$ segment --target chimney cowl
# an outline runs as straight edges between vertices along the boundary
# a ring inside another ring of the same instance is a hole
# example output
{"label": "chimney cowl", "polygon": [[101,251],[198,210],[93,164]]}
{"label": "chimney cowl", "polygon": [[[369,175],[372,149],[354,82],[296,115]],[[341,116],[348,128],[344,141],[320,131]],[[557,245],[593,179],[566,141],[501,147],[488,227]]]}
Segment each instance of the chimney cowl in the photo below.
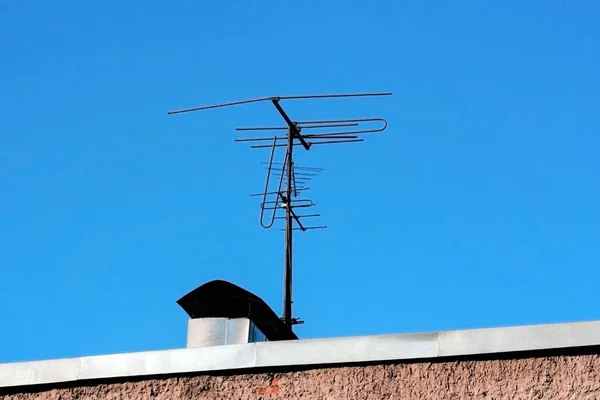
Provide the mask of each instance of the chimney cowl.
{"label": "chimney cowl", "polygon": [[[231,332],[231,327],[244,330],[248,342],[256,341],[252,325],[256,326],[268,341],[295,340],[299,339],[295,334],[260,297],[232,283],[222,280],[213,280],[202,285],[180,298],[177,302],[191,319],[188,326],[188,347],[198,347],[198,343],[207,343],[201,345],[222,344],[228,344],[227,339],[221,339],[226,332],[228,336],[235,335],[235,343],[239,343],[240,334]],[[250,323],[242,323],[242,319],[247,319]],[[219,337],[220,339],[216,341],[211,337]],[[195,343],[189,343],[192,337]],[[207,321],[197,321],[203,318]]]}

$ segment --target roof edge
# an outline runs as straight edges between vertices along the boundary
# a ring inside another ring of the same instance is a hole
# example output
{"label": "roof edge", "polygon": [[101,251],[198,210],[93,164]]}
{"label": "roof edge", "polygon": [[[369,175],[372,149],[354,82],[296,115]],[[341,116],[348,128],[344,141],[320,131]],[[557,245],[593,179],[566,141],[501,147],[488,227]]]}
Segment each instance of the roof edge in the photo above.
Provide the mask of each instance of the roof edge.
{"label": "roof edge", "polygon": [[476,329],[423,333],[348,337],[338,338],[296,340],[156,351],[95,356],[76,358],[0,364],[0,388],[55,384],[69,382],[167,375],[273,367],[283,367],[386,362],[416,359],[425,359],[534,351],[595,346],[600,346],[600,321],[583,322]]}

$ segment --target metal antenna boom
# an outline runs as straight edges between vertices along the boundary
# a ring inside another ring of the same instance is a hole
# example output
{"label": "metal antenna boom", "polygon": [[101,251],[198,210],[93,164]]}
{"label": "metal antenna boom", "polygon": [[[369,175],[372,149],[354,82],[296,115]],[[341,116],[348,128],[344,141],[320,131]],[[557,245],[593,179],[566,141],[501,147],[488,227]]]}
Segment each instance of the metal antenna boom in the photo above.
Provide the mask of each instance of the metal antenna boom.
{"label": "metal antenna boom", "polygon": [[385,96],[392,95],[392,92],[376,92],[372,93],[362,93],[340,94],[307,95],[283,96],[266,97],[250,99],[232,102],[223,103],[178,110],[169,111],[168,114],[176,114],[218,108],[266,101],[273,100],[293,100],[312,99],[333,98],[356,97],[362,97]]}
{"label": "metal antenna boom", "polygon": [[[301,319],[294,318],[292,313],[293,231],[297,230],[304,231],[328,228],[323,225],[305,226],[301,219],[319,217],[319,213],[297,215],[294,208],[312,208],[316,204],[309,198],[298,198],[298,194],[309,190],[307,183],[323,171],[320,167],[296,167],[294,160],[294,147],[299,145],[308,151],[314,145],[336,144],[360,142],[364,141],[358,135],[382,132],[387,128],[388,122],[383,118],[363,118],[295,121],[290,118],[279,102],[286,100],[296,100],[388,96],[393,94],[388,92],[304,95],[264,97],[171,111],[167,114],[177,114],[261,102],[271,102],[285,122],[285,126],[276,126],[235,128],[239,131],[286,131],[286,135],[234,139],[238,142],[266,142],[271,144],[251,144],[251,149],[270,148],[270,157],[266,168],[267,172],[263,192],[250,195],[262,197],[260,216],[260,223],[263,228],[271,228],[276,220],[285,219],[285,241],[284,258],[283,321],[291,329],[294,325],[303,323]],[[285,147],[285,153],[282,162],[274,162],[275,150]],[[271,176],[276,182],[275,187],[271,187]],[[284,215],[277,215],[283,209]]]}

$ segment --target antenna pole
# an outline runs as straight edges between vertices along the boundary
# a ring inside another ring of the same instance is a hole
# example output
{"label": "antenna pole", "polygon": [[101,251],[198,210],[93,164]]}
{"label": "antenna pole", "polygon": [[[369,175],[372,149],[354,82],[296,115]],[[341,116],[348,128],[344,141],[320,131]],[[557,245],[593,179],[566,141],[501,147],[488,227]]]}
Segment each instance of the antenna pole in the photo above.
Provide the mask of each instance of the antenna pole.
{"label": "antenna pole", "polygon": [[287,167],[286,172],[287,176],[286,189],[286,198],[284,202],[286,206],[285,211],[286,228],[285,239],[286,240],[285,247],[284,292],[284,313],[283,318],[284,322],[288,327],[292,328],[292,234],[293,230],[292,207],[292,189],[293,157],[292,158],[294,133],[290,124],[287,131],[287,144],[286,163]]}

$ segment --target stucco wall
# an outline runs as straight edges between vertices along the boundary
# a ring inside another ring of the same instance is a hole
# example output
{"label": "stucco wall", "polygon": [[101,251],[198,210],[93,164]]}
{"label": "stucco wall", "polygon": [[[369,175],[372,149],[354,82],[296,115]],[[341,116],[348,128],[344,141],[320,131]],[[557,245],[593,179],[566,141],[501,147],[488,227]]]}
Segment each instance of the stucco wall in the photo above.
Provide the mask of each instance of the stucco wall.
{"label": "stucco wall", "polygon": [[22,400],[45,399],[59,400],[82,399],[147,399],[184,400],[217,399],[336,399],[403,399],[571,399],[575,400],[600,399],[600,355],[593,355],[553,356],[503,360],[428,362],[397,364],[322,368],[291,372],[272,372],[256,374],[237,374],[226,376],[190,376],[116,383],[88,384],[84,386],[71,385],[63,388],[46,388],[37,391],[30,389],[30,393],[15,393],[19,389],[12,388],[10,393],[0,391],[0,400]]}

